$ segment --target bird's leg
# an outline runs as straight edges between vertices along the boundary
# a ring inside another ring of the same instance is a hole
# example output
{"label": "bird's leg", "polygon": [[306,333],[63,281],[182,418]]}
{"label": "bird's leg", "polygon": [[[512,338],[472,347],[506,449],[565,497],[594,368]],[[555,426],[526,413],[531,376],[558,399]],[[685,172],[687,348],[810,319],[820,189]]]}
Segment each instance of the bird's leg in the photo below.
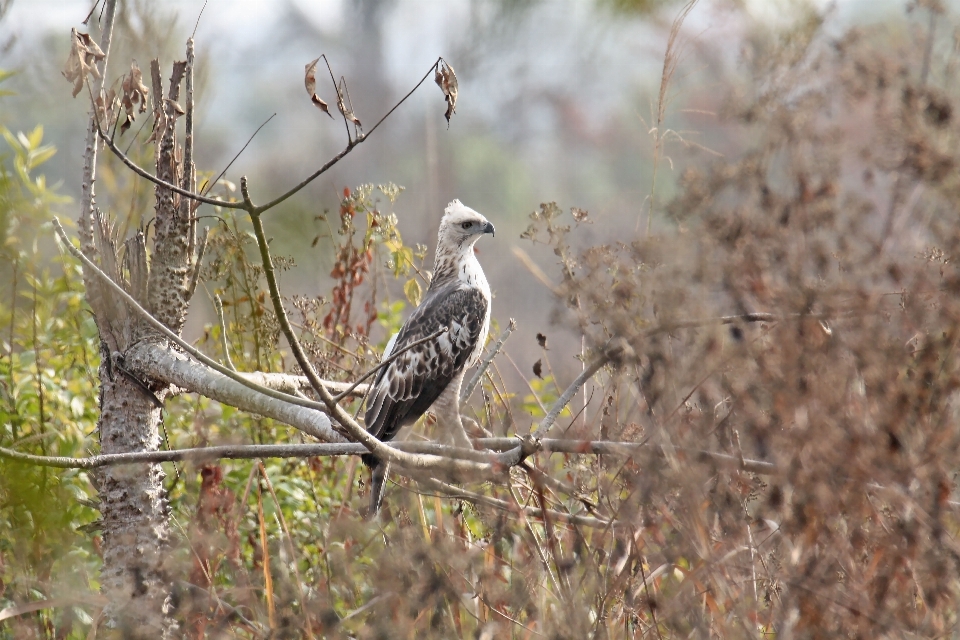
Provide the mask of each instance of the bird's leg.
{"label": "bird's leg", "polygon": [[462,381],[462,375],[448,386],[434,403],[431,408],[437,419],[441,441],[452,444],[459,447],[472,449],[473,445],[467,434],[462,422],[459,409],[459,402],[460,388]]}

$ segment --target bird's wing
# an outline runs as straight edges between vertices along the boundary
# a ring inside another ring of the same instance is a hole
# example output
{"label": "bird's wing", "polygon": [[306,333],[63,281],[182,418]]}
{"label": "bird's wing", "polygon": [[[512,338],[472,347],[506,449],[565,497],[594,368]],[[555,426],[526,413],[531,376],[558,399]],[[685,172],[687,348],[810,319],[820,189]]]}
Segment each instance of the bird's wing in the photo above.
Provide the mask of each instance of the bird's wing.
{"label": "bird's wing", "polygon": [[381,440],[391,440],[401,427],[414,421],[426,412],[443,391],[465,367],[470,356],[474,353],[481,333],[488,302],[479,289],[451,286],[442,288],[426,298],[406,322],[397,337],[391,353],[396,353],[413,343],[426,337],[444,327],[450,328],[448,332],[408,350],[382,369],[375,379],[368,399],[365,420],[367,430]]}

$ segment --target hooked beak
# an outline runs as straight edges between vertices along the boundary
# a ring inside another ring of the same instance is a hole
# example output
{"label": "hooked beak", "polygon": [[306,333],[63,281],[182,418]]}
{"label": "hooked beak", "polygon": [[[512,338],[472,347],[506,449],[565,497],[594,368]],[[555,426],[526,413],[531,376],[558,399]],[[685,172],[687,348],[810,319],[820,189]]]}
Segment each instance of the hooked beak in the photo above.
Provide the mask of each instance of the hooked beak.
{"label": "hooked beak", "polygon": [[487,223],[483,229],[483,233],[488,233],[495,236],[495,229],[493,224],[489,222],[487,222]]}

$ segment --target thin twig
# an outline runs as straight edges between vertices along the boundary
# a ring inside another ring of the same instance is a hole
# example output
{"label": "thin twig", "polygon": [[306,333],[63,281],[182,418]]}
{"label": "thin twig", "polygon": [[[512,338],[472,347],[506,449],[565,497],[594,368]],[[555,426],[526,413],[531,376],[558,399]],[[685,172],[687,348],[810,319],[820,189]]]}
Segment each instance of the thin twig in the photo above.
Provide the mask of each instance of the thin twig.
{"label": "thin twig", "polygon": [[[229,445],[169,450],[96,455],[81,458],[35,455],[0,447],[0,458],[39,466],[87,469],[129,464],[229,459],[298,458],[363,455],[369,452],[363,445],[356,443],[314,443],[310,444],[246,445]],[[769,462],[749,459],[740,459],[736,456],[710,451],[627,442],[543,439],[541,452],[587,455],[604,455],[628,458],[644,447],[689,453],[694,461],[710,461],[726,468],[737,469],[762,475],[775,475],[779,473],[778,466]],[[429,454],[453,458],[483,460],[488,453],[431,442],[403,441],[391,445],[396,449],[413,453]],[[505,441],[515,446],[516,438],[482,438],[474,441],[475,445],[491,451],[503,450]]]}
{"label": "thin twig", "polygon": [[389,364],[404,353],[420,345],[430,341],[448,332],[450,327],[443,327],[429,335],[406,346],[395,353],[392,353],[380,363],[357,379],[351,386],[333,398],[335,402],[338,402],[350,394],[365,380],[375,374],[385,366]]}
{"label": "thin twig", "polygon": [[190,283],[188,290],[188,298],[192,299],[196,291],[196,288],[199,282],[203,258],[205,253],[209,236],[210,227],[205,227],[201,236],[195,259],[194,268]]}
{"label": "thin twig", "polygon": [[570,402],[581,386],[611,360],[611,354],[605,354],[596,360],[588,367],[583,370],[552,406],[550,410],[537,427],[530,435],[533,439],[541,438],[553,425],[560,414]]}
{"label": "thin twig", "polygon": [[137,174],[159,186],[170,190],[176,193],[199,202],[229,209],[241,210],[246,208],[243,203],[220,200],[206,197],[160,179],[138,165],[119,149],[114,142],[105,136],[97,122],[96,129],[98,134],[106,146],[129,168]]}
{"label": "thin twig", "polygon": [[223,350],[226,364],[233,371],[237,370],[230,355],[229,348],[229,343],[227,337],[227,328],[224,315],[222,301],[219,295],[215,293],[214,298],[214,303],[221,331],[221,346]]}
{"label": "thin twig", "polygon": [[379,120],[374,125],[370,130],[358,138],[358,142],[362,142],[367,138],[404,102],[419,88],[436,69],[442,58],[438,58],[419,82]]}
{"label": "thin twig", "polygon": [[517,325],[515,319],[511,318],[507,329],[502,333],[497,342],[480,364],[476,372],[461,393],[460,398],[460,403],[463,404],[469,399],[477,385],[495,357],[500,353],[506,341],[515,330]]}
{"label": "thin twig", "polygon": [[[447,459],[438,456],[409,454],[382,442],[357,423],[336,401],[314,369],[290,324],[283,305],[265,234],[259,214],[251,212],[250,217],[261,258],[261,263],[278,324],[298,364],[314,390],[326,406],[332,418],[336,420],[352,440],[361,443],[378,459],[414,469],[440,469],[468,476],[478,474],[486,476],[497,471],[498,467],[515,465],[534,450],[532,443],[521,443],[512,450],[491,458],[489,463]],[[246,178],[242,176],[240,185],[243,199],[250,202]]]}
{"label": "thin twig", "polygon": [[160,179],[139,166],[117,147],[113,141],[106,137],[101,129],[97,118],[92,119],[96,132],[106,145],[126,166],[139,175],[159,186],[199,202],[234,210],[247,210],[251,215],[262,213],[280,204],[297,193],[331,168],[347,155],[357,146],[368,139],[378,126],[412,95],[435,69],[439,61],[439,57],[417,85],[394,105],[368,132],[352,140],[335,156],[313,173],[286,192],[263,205],[256,206],[249,200],[242,202],[230,202],[207,197],[184,189]]}
{"label": "thin twig", "polygon": [[194,39],[199,25],[200,20],[205,9],[207,5],[207,0],[205,1],[198,15],[197,21],[196,21],[194,29],[191,36],[191,39]]}
{"label": "thin twig", "polygon": [[336,156],[310,176],[284,194],[265,204],[257,207],[257,212],[263,212],[281,203],[305,187],[320,175],[325,172],[351,151],[355,147],[368,139],[379,126],[417,90],[436,68],[440,59],[438,58],[420,81],[402,98],[367,132],[359,136],[355,139]]}
{"label": "thin twig", "polygon": [[[94,100],[91,104],[91,111],[85,138],[85,144],[83,170],[81,185],[80,211],[78,218],[78,228],[84,252],[92,252],[96,249],[93,244],[96,170],[97,162],[97,147],[96,142],[97,134],[101,135],[98,111]],[[106,0],[104,7],[106,16],[99,46],[104,54],[97,84],[97,95],[101,94],[103,86],[106,82],[109,57],[116,11],[117,0]]]}
{"label": "thin twig", "polygon": [[238,373],[216,362],[182,339],[139,305],[140,304],[71,243],[56,216],[53,220],[54,230],[64,246],[106,285],[150,325],[189,354],[202,363],[248,388],[273,398],[327,413],[326,405],[257,385]]}
{"label": "thin twig", "polygon": [[202,195],[206,195],[219,181],[249,145],[262,128],[272,120],[277,114],[274,113],[257,128],[243,146],[214,180],[208,183],[207,189],[203,190]]}
{"label": "thin twig", "polygon": [[344,106],[343,97],[340,91],[340,88],[336,81],[330,64],[325,54],[321,55],[326,65],[330,78],[338,97],[337,102],[338,109],[340,110],[345,126],[348,142],[348,144],[352,144],[353,140],[350,134],[349,123]]}
{"label": "thin twig", "polygon": [[[443,493],[445,497],[459,499],[477,504],[481,504],[503,510],[513,512],[517,511],[517,506],[505,501],[457,487],[436,479],[410,474],[418,483],[424,486]],[[608,528],[612,522],[588,516],[575,515],[549,510],[549,516],[560,522],[596,528]],[[536,507],[520,507],[527,517],[543,518],[543,510]]]}

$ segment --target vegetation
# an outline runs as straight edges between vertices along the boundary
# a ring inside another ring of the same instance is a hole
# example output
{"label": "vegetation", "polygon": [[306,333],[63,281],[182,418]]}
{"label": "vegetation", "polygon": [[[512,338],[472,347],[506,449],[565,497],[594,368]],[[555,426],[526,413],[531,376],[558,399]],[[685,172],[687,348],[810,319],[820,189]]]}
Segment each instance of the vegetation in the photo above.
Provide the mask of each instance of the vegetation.
{"label": "vegetation", "polygon": [[[583,374],[567,387],[553,375],[546,336],[531,377],[517,385],[499,369],[507,355],[492,357],[468,408],[479,447],[519,455],[499,467],[479,452],[438,451],[460,467],[400,468],[379,522],[363,519],[365,473],[357,455],[269,454],[250,445],[305,445],[318,433],[340,441],[363,404],[362,389],[331,399],[305,379],[313,372],[337,391],[368,372],[429,278],[426,248],[405,245],[393,210],[402,188],[366,185],[343,189],[337,211],[314,219],[314,249],[334,257],[328,296],[282,298],[283,280],[299,268],[293,259],[270,255],[270,220],[249,196],[255,185],[234,186],[192,166],[192,41],[182,69],[184,97],[156,103],[150,114],[155,124],[156,159],[156,218],[120,205],[145,197],[121,180],[101,200],[105,219],[83,209],[77,230],[90,264],[55,246],[50,221],[65,203],[39,172],[55,150],[43,142],[43,127],[21,134],[2,129],[8,148],[0,164],[0,233],[3,240],[0,316],[0,638],[78,638],[119,636],[401,638],[941,637],[957,632],[960,594],[956,474],[960,464],[960,296],[954,257],[960,249],[958,48],[947,42],[944,7],[929,1],[912,7],[908,28],[860,27],[841,32],[816,13],[784,28],[746,33],[741,77],[731,79],[723,130],[750,142],[747,152],[721,157],[664,127],[682,20],[673,23],[652,134],[654,163],[670,163],[680,177],[674,198],[651,197],[620,216],[616,241],[595,240],[590,212],[546,202],[532,214],[523,241],[552,251],[557,263],[540,276],[553,295],[555,321],[583,336]],[[277,419],[266,401],[218,401],[212,386],[191,388],[155,363],[168,355],[212,381],[213,369],[155,330],[97,278],[94,263],[158,318],[169,310],[146,293],[161,280],[168,243],[193,238],[168,291],[181,291],[180,312],[163,321],[178,334],[192,295],[207,297],[223,310],[194,345],[227,372],[269,372],[285,407],[312,401],[311,416],[336,415],[344,431]],[[118,517],[120,487],[158,486],[154,512]],[[107,415],[112,399],[136,406],[144,441],[119,447],[111,439],[131,424]],[[104,454],[189,450],[177,461],[117,465]],[[330,88],[348,131],[346,153],[364,154],[345,91]],[[155,548],[139,547],[142,560],[116,554],[145,521],[153,528]],[[450,65],[438,59],[435,72],[455,124],[456,80]],[[514,329],[500,317],[487,352],[494,356]],[[90,130],[115,146],[106,108]],[[205,457],[195,449],[232,444],[236,457]],[[81,37],[74,52],[85,65],[98,59]],[[90,75],[90,95],[108,97]],[[432,435],[429,417],[416,433]]]}

